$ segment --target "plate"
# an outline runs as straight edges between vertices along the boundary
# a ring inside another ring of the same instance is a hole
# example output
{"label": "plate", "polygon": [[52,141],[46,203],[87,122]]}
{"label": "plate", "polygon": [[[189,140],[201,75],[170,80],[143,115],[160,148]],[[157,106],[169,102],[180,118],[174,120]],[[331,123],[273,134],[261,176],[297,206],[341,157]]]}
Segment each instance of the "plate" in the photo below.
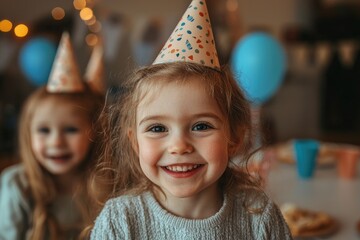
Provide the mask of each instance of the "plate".
{"label": "plate", "polygon": [[293,237],[302,238],[321,237],[326,237],[334,234],[339,230],[340,226],[339,222],[336,219],[332,218],[331,217],[331,221],[328,225],[318,229],[312,230],[304,231],[298,234],[293,234]]}

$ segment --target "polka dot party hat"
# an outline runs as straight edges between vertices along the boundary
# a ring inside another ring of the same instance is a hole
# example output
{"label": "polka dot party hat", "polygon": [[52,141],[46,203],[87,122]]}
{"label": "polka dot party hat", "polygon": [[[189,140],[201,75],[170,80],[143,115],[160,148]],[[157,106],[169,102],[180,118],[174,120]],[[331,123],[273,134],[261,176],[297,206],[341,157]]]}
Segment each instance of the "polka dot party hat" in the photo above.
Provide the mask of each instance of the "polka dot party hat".
{"label": "polka dot party hat", "polygon": [[92,90],[100,94],[104,94],[105,92],[104,76],[103,53],[104,53],[102,44],[96,44],[94,48],[91,55],[89,62],[86,69],[85,75],[85,79],[89,85]]}
{"label": "polka dot party hat", "polygon": [[47,85],[47,91],[52,92],[80,92],[85,89],[85,85],[81,79],[74,53],[71,43],[69,34],[66,31],[62,36],[53,64],[49,77]]}
{"label": "polka dot party hat", "polygon": [[210,67],[218,70],[220,67],[212,30],[205,0],[193,0],[181,19],[173,32],[155,60],[153,64],[157,64],[164,63],[182,61],[195,63]]}

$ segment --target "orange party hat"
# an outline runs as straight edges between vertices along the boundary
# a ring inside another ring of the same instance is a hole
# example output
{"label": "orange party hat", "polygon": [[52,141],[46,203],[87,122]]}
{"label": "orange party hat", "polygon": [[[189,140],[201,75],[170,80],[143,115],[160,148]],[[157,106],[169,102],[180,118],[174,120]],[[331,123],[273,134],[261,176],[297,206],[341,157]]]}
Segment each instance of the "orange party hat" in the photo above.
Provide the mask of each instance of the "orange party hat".
{"label": "orange party hat", "polygon": [[205,0],[193,0],[169,38],[159,54],[153,64],[157,64],[180,61],[196,63],[216,69],[220,69],[220,66],[217,53],[212,30]]}
{"label": "orange party hat", "polygon": [[104,76],[104,66],[103,64],[104,58],[103,56],[104,52],[102,44],[96,44],[94,48],[91,55],[85,74],[85,79],[88,83],[91,89],[96,92],[101,94],[105,93]]}
{"label": "orange party hat", "polygon": [[53,64],[49,77],[47,85],[47,90],[50,92],[79,92],[84,90],[85,86],[81,78],[73,49],[71,43],[69,34],[66,31],[62,36]]}

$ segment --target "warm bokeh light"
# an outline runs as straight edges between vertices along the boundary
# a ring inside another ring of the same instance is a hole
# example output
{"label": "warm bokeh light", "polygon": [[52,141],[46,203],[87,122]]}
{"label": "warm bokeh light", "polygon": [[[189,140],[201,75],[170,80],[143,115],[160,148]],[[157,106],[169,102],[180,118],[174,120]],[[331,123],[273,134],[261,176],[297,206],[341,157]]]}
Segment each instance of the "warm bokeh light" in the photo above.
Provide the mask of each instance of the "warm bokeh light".
{"label": "warm bokeh light", "polygon": [[51,12],[52,16],[55,20],[60,20],[64,18],[65,16],[65,12],[63,8],[59,7],[55,7]]}
{"label": "warm bokeh light", "polygon": [[97,21],[95,16],[93,15],[94,16],[90,19],[86,21],[85,20],[85,24],[89,26],[90,25],[92,25],[96,23],[96,21]]}
{"label": "warm bokeh light", "polygon": [[17,37],[25,37],[28,33],[28,27],[26,25],[22,24],[18,24],[14,29],[14,32]]}
{"label": "warm bokeh light", "polygon": [[5,32],[9,32],[12,28],[13,25],[12,22],[6,19],[5,19],[1,21],[0,22],[0,31]]}
{"label": "warm bokeh light", "polygon": [[98,36],[95,34],[91,34],[93,33],[89,34],[88,34],[85,39],[86,43],[90,46],[95,46],[97,44],[98,40]]}
{"label": "warm bokeh light", "polygon": [[97,20],[94,24],[89,26],[89,30],[95,33],[99,33],[101,31],[102,27],[101,23],[98,21]]}
{"label": "warm bokeh light", "polygon": [[74,0],[73,3],[74,8],[78,10],[80,10],[86,7],[86,1],[84,0]]}
{"label": "warm bokeh light", "polygon": [[86,21],[91,19],[93,16],[93,11],[89,8],[83,8],[80,12],[80,16],[82,20]]}

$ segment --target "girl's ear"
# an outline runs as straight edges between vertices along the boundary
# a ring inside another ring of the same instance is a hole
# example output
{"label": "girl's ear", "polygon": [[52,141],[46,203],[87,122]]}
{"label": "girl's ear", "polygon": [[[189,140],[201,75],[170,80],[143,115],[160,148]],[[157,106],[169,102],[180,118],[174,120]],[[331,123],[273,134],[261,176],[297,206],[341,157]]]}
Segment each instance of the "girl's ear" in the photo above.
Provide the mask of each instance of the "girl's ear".
{"label": "girl's ear", "polygon": [[230,157],[232,157],[238,153],[244,146],[243,145],[246,137],[245,135],[245,131],[242,129],[244,128],[239,128],[237,132],[239,133],[231,139],[229,143],[228,149],[228,153]]}
{"label": "girl's ear", "polygon": [[237,145],[233,144],[229,144],[228,153],[230,157],[233,157],[238,151],[240,147]]}
{"label": "girl's ear", "polygon": [[136,138],[135,133],[132,129],[128,129],[127,134],[128,137],[133,149],[136,153],[138,156],[138,146]]}

